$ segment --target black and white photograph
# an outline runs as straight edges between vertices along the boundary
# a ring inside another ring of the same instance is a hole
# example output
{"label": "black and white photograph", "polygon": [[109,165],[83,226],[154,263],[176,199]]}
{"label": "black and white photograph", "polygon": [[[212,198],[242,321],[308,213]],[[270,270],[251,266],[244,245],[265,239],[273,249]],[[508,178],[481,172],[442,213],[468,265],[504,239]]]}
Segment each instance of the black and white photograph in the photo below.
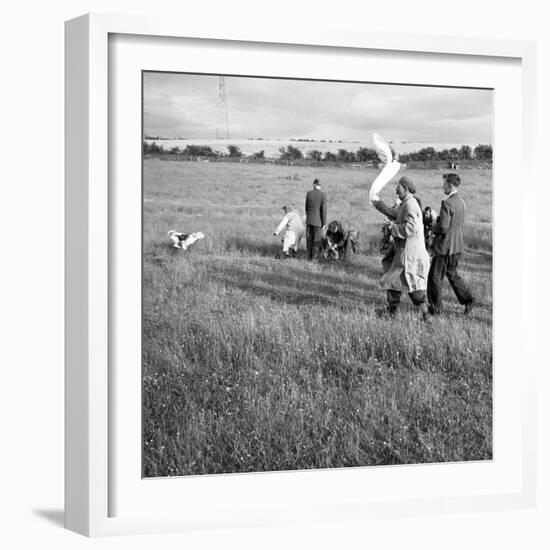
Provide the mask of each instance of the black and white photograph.
{"label": "black and white photograph", "polygon": [[148,478],[493,460],[493,93],[491,89],[143,71],[142,84],[142,475]]}

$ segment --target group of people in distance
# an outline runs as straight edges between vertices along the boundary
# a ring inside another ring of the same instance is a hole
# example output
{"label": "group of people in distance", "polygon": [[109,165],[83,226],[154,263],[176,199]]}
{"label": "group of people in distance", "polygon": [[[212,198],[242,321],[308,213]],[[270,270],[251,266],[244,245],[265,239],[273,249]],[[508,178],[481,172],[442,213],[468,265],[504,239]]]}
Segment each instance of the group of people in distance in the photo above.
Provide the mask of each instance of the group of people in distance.
{"label": "group of people in distance", "polygon": [[346,226],[338,220],[333,220],[327,226],[327,196],[321,189],[321,182],[317,178],[313,182],[313,189],[306,194],[305,209],[306,215],[303,219],[298,211],[287,205],[283,206],[284,216],[272,235],[277,236],[285,229],[282,240],[282,258],[288,258],[295,257],[301,240],[305,235],[307,256],[309,261],[322,256],[327,259],[346,259],[352,252],[357,253],[359,237],[359,231],[351,226]]}
{"label": "group of people in distance", "polygon": [[[443,191],[446,197],[442,202],[438,217],[429,207],[422,211],[420,200],[416,196],[416,186],[410,177],[402,176],[396,186],[396,202],[392,207],[379,200],[373,202],[374,207],[386,216],[385,233],[382,264],[383,273],[380,280],[381,289],[386,290],[387,306],[376,310],[377,315],[394,316],[400,303],[402,293],[406,292],[424,320],[441,313],[443,282],[446,276],[458,300],[464,307],[464,313],[469,315],[474,303],[473,295],[457,271],[464,248],[463,230],[465,215],[465,203],[458,192],[461,181],[456,173],[443,174]],[[336,258],[343,257],[356,249],[359,233],[353,228],[344,229],[343,225],[336,220],[327,226],[327,196],[321,189],[321,182],[315,178],[312,189],[307,193],[305,204],[306,217],[304,222],[298,211],[288,206],[283,207],[285,214],[273,235],[278,235],[286,228],[282,241],[284,258],[295,256],[300,241],[305,234],[307,257],[310,261],[324,253],[326,258],[332,249]]]}
{"label": "group of people in distance", "polygon": [[[459,261],[464,250],[463,230],[465,217],[465,204],[458,192],[461,181],[459,176],[454,173],[443,174],[443,191],[446,197],[441,204],[439,216],[435,217],[429,208],[423,214],[420,202],[416,197],[416,187],[410,178],[403,176],[396,186],[397,203],[392,208],[380,200],[373,203],[375,208],[387,216],[389,232],[394,246],[389,248],[382,262],[384,272],[381,278],[381,285],[387,292],[387,307],[376,312],[382,315],[394,315],[399,304],[402,292],[407,292],[413,304],[417,306],[423,318],[441,313],[443,280],[446,276],[458,300],[464,307],[464,314],[470,314],[474,301],[473,295],[458,272]],[[430,230],[433,240],[425,238],[425,229]],[[426,241],[430,242],[431,259],[426,246]],[[429,214],[427,223],[425,213]]]}

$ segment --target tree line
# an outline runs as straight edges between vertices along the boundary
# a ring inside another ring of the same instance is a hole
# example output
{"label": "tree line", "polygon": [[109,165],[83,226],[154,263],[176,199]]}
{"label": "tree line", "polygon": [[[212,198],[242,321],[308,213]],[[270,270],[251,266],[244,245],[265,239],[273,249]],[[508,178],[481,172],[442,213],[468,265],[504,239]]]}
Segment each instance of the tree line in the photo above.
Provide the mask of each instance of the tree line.
{"label": "tree line", "polygon": [[459,148],[453,148],[437,151],[432,147],[423,148],[418,151],[399,155],[399,161],[405,163],[413,161],[446,161],[453,162],[474,160],[487,162],[492,160],[493,153],[491,145],[486,145],[480,144],[473,149],[467,145],[463,145]]}
{"label": "tree line", "polygon": [[[285,147],[280,147],[278,159],[284,161],[291,161],[306,160],[320,162],[358,163],[378,164],[380,160],[375,149],[362,147],[353,152],[342,148],[338,149],[336,153],[329,151],[322,152],[314,149],[307,151],[305,155],[299,148],[289,145]],[[433,147],[426,147],[414,152],[399,154],[398,160],[403,163],[415,161],[425,162],[442,161],[452,162],[465,161],[479,161],[488,162],[492,161],[492,146],[480,144],[473,149],[467,145],[463,145],[459,148],[444,149],[437,152]],[[191,157],[202,157],[216,159],[228,158],[233,159],[239,159],[245,156],[237,145],[228,145],[226,153],[213,150],[209,145],[188,145],[184,148],[174,147],[167,150],[161,145],[144,141],[143,146],[143,154],[162,154],[181,155]],[[265,151],[262,150],[245,157],[254,160],[266,160]]]}

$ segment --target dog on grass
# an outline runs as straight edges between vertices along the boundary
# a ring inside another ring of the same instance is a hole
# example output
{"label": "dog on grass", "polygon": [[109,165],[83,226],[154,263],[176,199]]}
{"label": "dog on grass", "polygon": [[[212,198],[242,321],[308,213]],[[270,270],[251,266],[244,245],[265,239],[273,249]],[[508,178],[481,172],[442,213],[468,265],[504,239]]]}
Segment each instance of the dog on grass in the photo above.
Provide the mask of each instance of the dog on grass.
{"label": "dog on grass", "polygon": [[173,230],[168,231],[168,235],[173,244],[173,247],[181,249],[186,250],[194,243],[198,240],[203,239],[205,236],[202,232],[184,233]]}

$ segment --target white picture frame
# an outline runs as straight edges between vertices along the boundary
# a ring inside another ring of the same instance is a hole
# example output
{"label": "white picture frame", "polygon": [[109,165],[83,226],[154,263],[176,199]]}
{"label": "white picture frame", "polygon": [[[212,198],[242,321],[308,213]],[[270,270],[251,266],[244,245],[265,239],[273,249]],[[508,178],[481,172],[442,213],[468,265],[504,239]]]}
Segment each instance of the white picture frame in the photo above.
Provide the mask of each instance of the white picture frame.
{"label": "white picture frame", "polygon": [[[447,494],[420,492],[418,484],[426,485],[416,466],[378,468],[368,483],[409,486],[406,492],[371,498],[357,490],[360,472],[301,472],[237,476],[205,476],[188,480],[184,489],[179,479],[160,479],[160,483],[137,479],[124,480],[120,461],[140,461],[135,455],[136,441],[122,438],[121,432],[138,433],[132,415],[125,415],[119,379],[113,371],[116,360],[116,339],[110,327],[116,323],[113,289],[113,267],[120,259],[112,254],[118,219],[123,213],[133,216],[133,200],[122,206],[110,186],[118,153],[109,150],[116,114],[110,111],[114,83],[109,48],[113,37],[128,37],[133,47],[147,49],[147,38],[160,38],[167,53],[178,39],[204,40],[217,49],[232,46],[278,50],[295,56],[305,51],[325,55],[368,52],[379,52],[401,58],[424,56],[439,63],[480,64],[515,67],[508,73],[504,69],[496,91],[507,89],[506,78],[515,78],[509,98],[518,113],[514,137],[516,148],[521,142],[521,152],[499,176],[506,193],[495,201],[497,213],[514,209],[516,233],[512,245],[521,248],[517,261],[523,264],[536,253],[525,223],[534,216],[527,198],[533,189],[534,139],[535,48],[533,43],[362,32],[343,33],[309,28],[299,32],[281,28],[266,34],[265,29],[232,30],[201,27],[164,19],[106,15],[88,15],[66,22],[66,471],[65,516],[67,529],[90,536],[277,524],[299,521],[356,520],[378,516],[519,508],[535,505],[535,334],[534,289],[527,284],[527,270],[514,273],[514,290],[522,299],[511,310],[497,302],[495,311],[503,320],[503,329],[496,333],[495,345],[506,338],[506,318],[517,328],[520,344],[513,351],[522,356],[521,370],[511,372],[513,356],[497,355],[508,390],[495,393],[496,406],[509,410],[512,435],[492,462],[495,480],[507,478],[511,482],[463,489]],[[269,483],[290,487],[297,484],[312,492],[312,498],[292,504],[286,491],[273,498],[255,499],[257,486],[270,487]],[[454,475],[454,466],[431,465],[425,470],[434,485]],[[505,133],[504,126],[496,131],[496,170],[514,143],[500,139],[499,132]],[[156,504],[162,493],[174,513],[161,510],[156,514],[144,502]],[[513,280],[495,263],[495,277],[502,279],[502,292]],[[175,495],[184,501],[200,494],[205,502],[173,506]],[[493,475],[478,464],[473,466],[479,479]],[[514,196],[514,178],[520,178],[523,195]],[[156,70],[153,57],[142,69]],[[131,491],[144,485],[142,497]],[[312,490],[321,486],[325,499]],[[118,506],[118,501],[136,505]]]}

